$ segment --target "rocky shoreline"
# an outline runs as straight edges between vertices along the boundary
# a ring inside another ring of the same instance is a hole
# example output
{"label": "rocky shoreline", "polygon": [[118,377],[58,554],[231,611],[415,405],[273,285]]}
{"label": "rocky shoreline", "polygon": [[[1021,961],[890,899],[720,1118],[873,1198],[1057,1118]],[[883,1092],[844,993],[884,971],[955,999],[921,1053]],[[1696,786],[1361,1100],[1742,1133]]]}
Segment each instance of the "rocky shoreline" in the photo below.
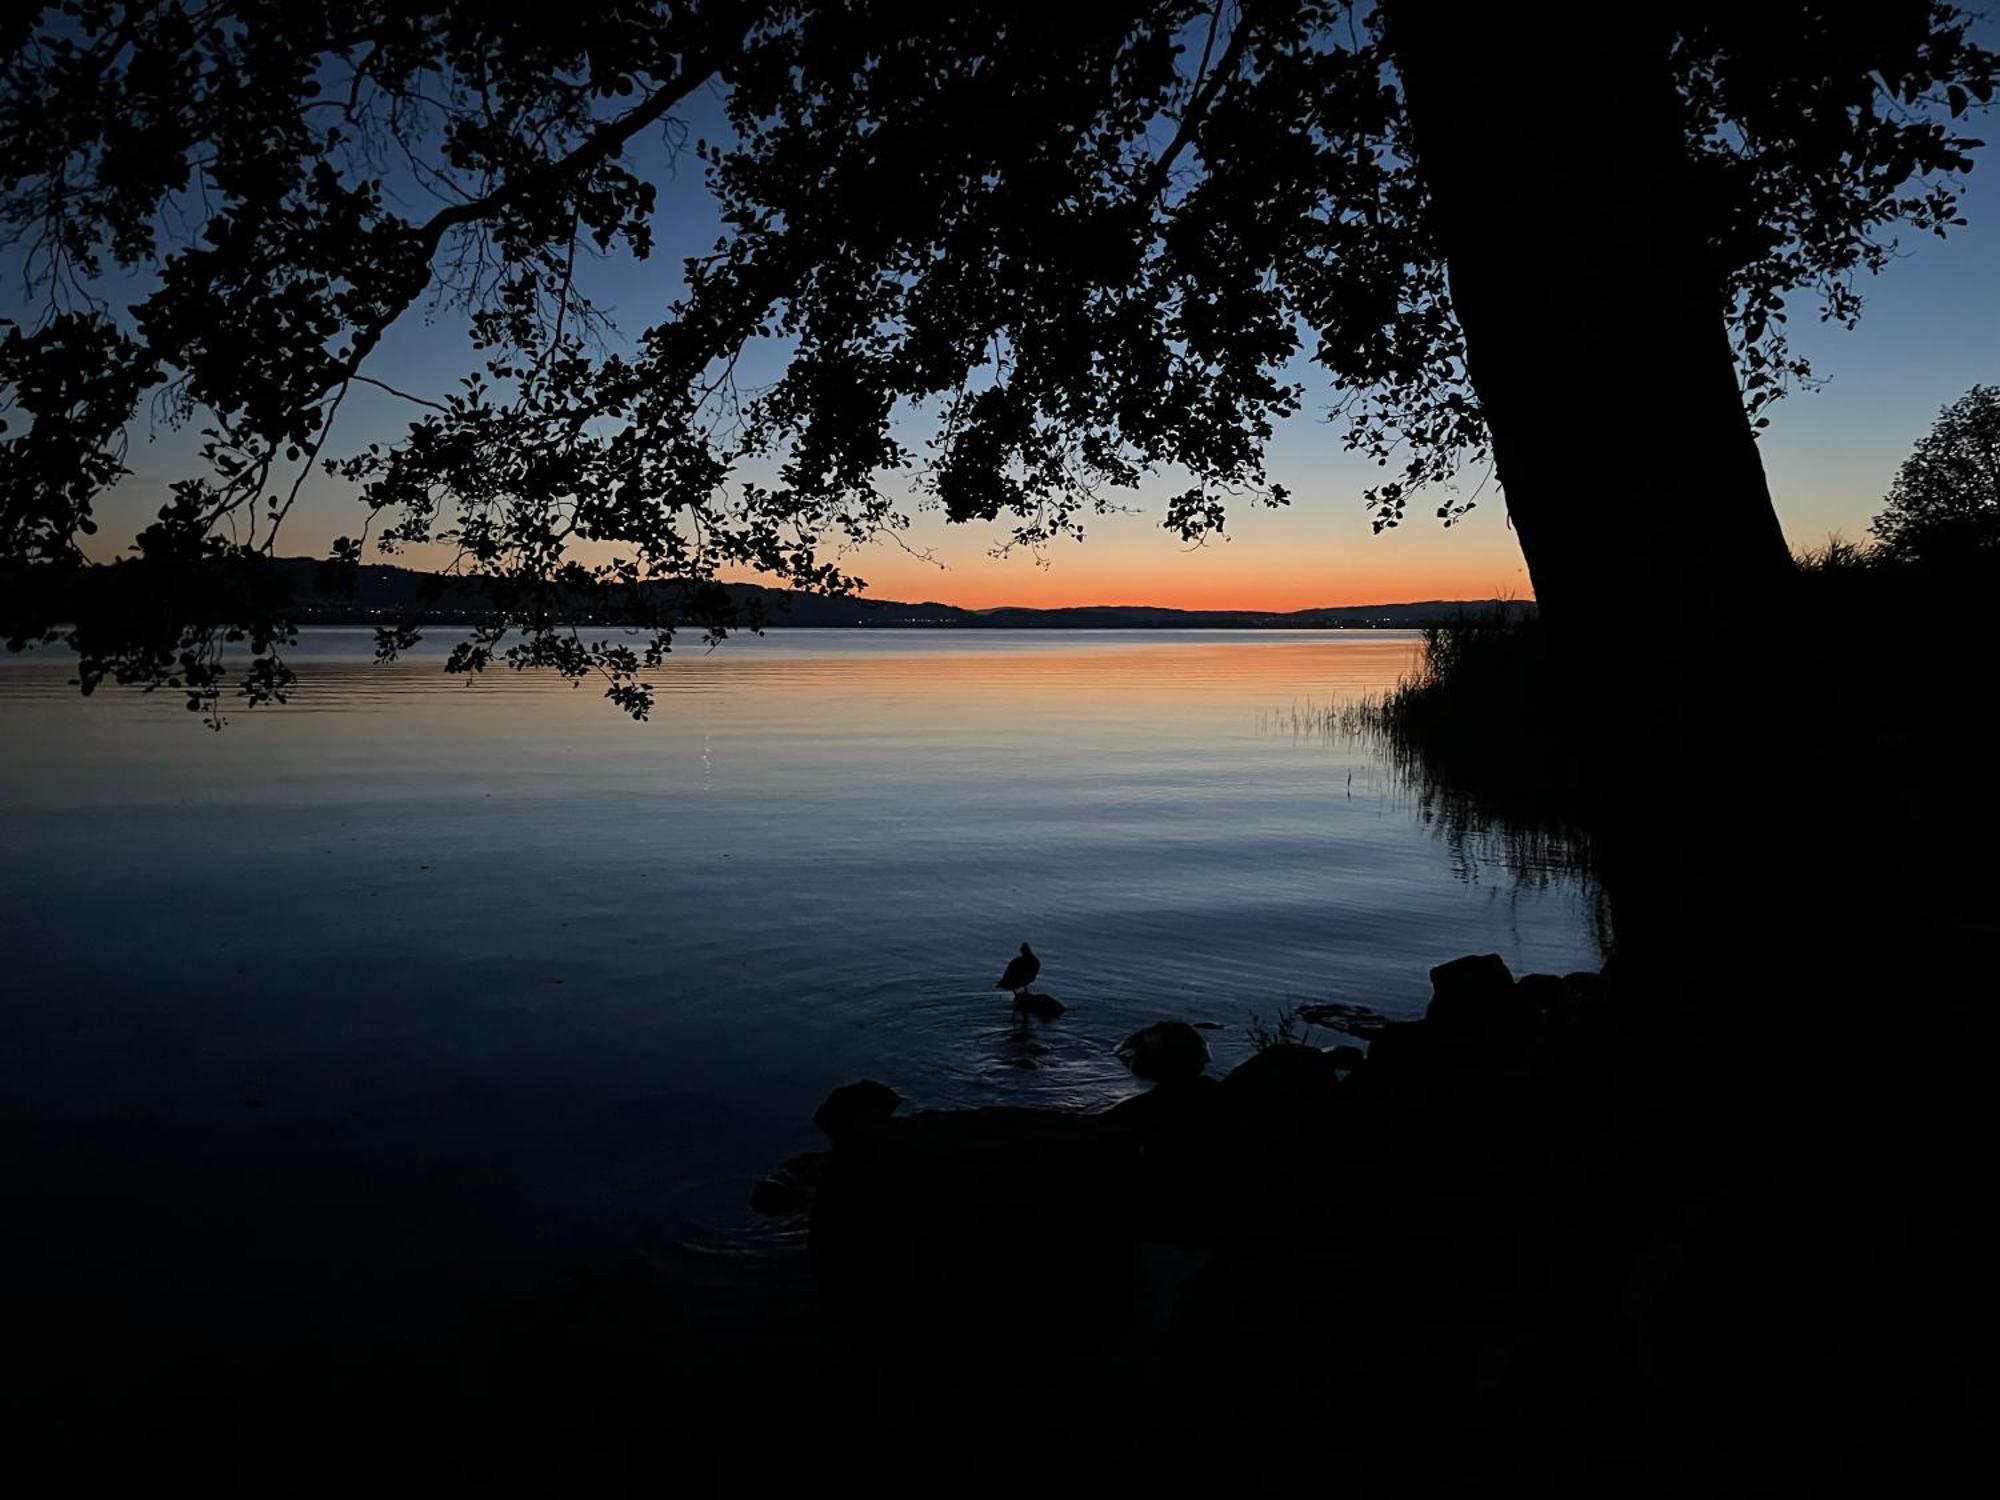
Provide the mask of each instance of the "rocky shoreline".
{"label": "rocky shoreline", "polygon": [[[905,1112],[895,1091],[871,1080],[837,1090],[817,1116],[829,1149],[788,1163],[756,1189],[760,1209],[807,1214],[816,1277],[862,1368],[924,1372],[894,1390],[918,1427],[949,1422],[934,1404],[954,1390],[1039,1423],[1070,1402],[1087,1412],[1070,1448],[1111,1474],[1276,1490],[1327,1470],[1308,1433],[1337,1433],[1340,1471],[1350,1493],[1426,1493],[1503,1484],[1597,1493],[1803,1492],[1909,1462],[1899,1435],[1949,1420],[1889,1373],[1944,1358],[1919,1315],[1880,1301],[1857,1313],[1855,1291],[1905,1277],[1909,1237],[1855,1214],[1849,1157],[1795,1089],[1767,1108],[1691,1053],[1687,1033],[1617,972],[1513,976],[1494,954],[1439,965],[1427,1014],[1409,1023],[1336,1016],[1363,1044],[1324,1049],[1281,1036],[1218,1080],[1182,1059],[1145,1093],[1094,1113],[1003,1107]],[[1273,1441],[1189,1441],[1192,1433],[1272,1433]]]}

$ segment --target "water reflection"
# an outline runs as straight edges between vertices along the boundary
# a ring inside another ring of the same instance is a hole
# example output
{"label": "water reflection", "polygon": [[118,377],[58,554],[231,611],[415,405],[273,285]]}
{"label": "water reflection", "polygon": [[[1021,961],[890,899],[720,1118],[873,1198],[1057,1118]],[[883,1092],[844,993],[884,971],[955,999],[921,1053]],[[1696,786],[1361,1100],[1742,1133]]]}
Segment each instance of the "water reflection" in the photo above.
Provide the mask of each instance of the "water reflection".
{"label": "water reflection", "polygon": [[[1587,894],[1600,947],[1609,947],[1609,912],[1597,881],[1591,835],[1557,810],[1539,807],[1523,796],[1504,803],[1459,783],[1418,744],[1401,735],[1383,712],[1384,695],[1365,689],[1324,703],[1310,699],[1258,715],[1259,732],[1326,747],[1345,759],[1360,753],[1370,761],[1360,786],[1365,794],[1384,794],[1440,839],[1456,877],[1475,883],[1499,872],[1521,887],[1540,890],[1569,885]],[[1348,766],[1346,787],[1354,791],[1356,770]]]}
{"label": "water reflection", "polygon": [[[1590,899],[1548,859],[1543,880],[1518,880],[1435,795],[1362,741],[1292,736],[1259,719],[1276,704],[1343,703],[1387,689],[1414,661],[1413,635],[777,632],[675,657],[659,674],[660,711],[636,726],[588,689],[506,672],[452,679],[433,655],[376,667],[364,631],[325,631],[301,642],[295,704],[239,713],[216,736],[170,699],[109,690],[79,702],[60,657],[0,665],[0,943],[17,956],[0,1075],[27,1149],[127,1151],[120,1131],[217,1145],[314,1139],[342,1158],[497,1186],[540,1225],[642,1217],[708,1243],[725,1217],[704,1183],[743,1181],[816,1142],[809,1116],[830,1086],[866,1075],[891,1081],[916,1104],[1103,1104],[1134,1087],[1112,1053],[1118,1038],[1165,1014],[1207,1023],[1219,1067],[1248,1053],[1247,1022],[1305,1003],[1357,1003],[1396,1017],[1422,1011],[1428,966],[1465,951],[1500,951],[1517,971],[1578,969],[1597,956]],[[1021,1029],[993,967],[1027,938],[1045,963],[1035,985],[1070,1007],[1058,1022]],[[511,1233],[466,1216],[462,1233]]]}

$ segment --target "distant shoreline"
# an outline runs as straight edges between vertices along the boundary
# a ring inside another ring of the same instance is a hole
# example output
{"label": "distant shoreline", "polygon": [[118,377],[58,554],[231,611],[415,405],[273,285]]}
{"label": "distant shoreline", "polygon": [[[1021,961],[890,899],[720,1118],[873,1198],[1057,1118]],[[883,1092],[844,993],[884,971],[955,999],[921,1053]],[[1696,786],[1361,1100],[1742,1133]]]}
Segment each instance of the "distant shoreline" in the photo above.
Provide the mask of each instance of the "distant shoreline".
{"label": "distant shoreline", "polygon": [[[740,610],[761,609],[764,626],[786,628],[1117,630],[1263,630],[1414,629],[1467,612],[1532,613],[1532,600],[1431,600],[1278,610],[1192,610],[1146,605],[966,608],[935,601],[903,601],[854,596],[828,596],[742,584],[725,585]],[[398,622],[419,625],[478,624],[488,617],[479,609],[477,580],[441,577],[387,565],[359,567],[351,595],[331,596],[318,592],[315,565],[304,559],[282,559],[279,565],[291,574],[299,624],[379,625]]]}
{"label": "distant shoreline", "polygon": [[[802,621],[768,617],[757,629],[764,632],[790,630],[955,631],[1131,632],[1278,632],[1309,633],[1333,630],[1411,630],[1460,610],[1475,611],[1489,606],[1486,601],[1444,601],[1422,616],[1335,620],[1213,620],[1131,621],[1009,620],[989,622],[975,620],[912,618]],[[386,611],[379,614],[340,615],[313,613],[298,619],[299,628],[373,629],[399,620],[424,628],[470,628],[486,622],[482,616],[433,616]],[[600,629],[636,628],[625,621],[578,621],[579,625]],[[1393,609],[1420,610],[1426,606],[1389,606]],[[754,628],[745,624],[736,628],[746,633]]]}
{"label": "distant shoreline", "polygon": [[[829,596],[741,583],[723,584],[745,625],[807,629],[842,628],[980,630],[1272,630],[1416,629],[1469,612],[1524,614],[1536,609],[1532,601],[1499,599],[1406,601],[1284,610],[1179,608],[1127,604],[1054,607],[1006,606],[974,610],[933,600],[904,601],[858,596]],[[476,578],[430,573],[387,564],[366,564],[338,572],[309,557],[271,559],[272,582],[290,597],[289,614],[296,625],[363,626],[478,626],[494,618],[484,582]],[[96,595],[118,595],[127,564],[109,564],[47,580],[55,591],[41,606],[44,618],[73,618]],[[575,623],[601,629],[625,622],[585,616]],[[638,585],[642,590],[671,589],[663,583]],[[25,577],[12,580],[24,588],[37,580]]]}

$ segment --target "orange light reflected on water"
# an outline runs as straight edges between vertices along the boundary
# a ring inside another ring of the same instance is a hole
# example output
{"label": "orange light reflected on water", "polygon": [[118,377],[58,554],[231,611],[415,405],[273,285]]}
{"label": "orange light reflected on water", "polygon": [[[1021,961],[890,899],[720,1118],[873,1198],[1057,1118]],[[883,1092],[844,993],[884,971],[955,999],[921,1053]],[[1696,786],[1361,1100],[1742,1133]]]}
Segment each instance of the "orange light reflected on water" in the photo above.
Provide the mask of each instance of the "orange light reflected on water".
{"label": "orange light reflected on water", "polygon": [[[819,694],[913,696],[933,705],[941,695],[957,706],[994,704],[1038,713],[1186,698],[1191,689],[1260,704],[1290,702],[1307,689],[1324,702],[1387,691],[1417,663],[1420,645],[1412,632],[1351,631],[1335,635],[1240,633],[1229,639],[1189,641],[1172,633],[1121,633],[1115,642],[1097,643],[1088,632],[1039,632],[1033,647],[1017,647],[1001,633],[951,632],[956,650],[897,649],[896,632],[873,629],[851,650],[821,632],[776,632],[762,640],[737,638],[713,652],[678,655],[650,679],[662,697],[711,692],[722,686],[772,696]],[[820,636],[826,649],[790,650],[806,636]],[[838,632],[851,641],[862,632]]]}

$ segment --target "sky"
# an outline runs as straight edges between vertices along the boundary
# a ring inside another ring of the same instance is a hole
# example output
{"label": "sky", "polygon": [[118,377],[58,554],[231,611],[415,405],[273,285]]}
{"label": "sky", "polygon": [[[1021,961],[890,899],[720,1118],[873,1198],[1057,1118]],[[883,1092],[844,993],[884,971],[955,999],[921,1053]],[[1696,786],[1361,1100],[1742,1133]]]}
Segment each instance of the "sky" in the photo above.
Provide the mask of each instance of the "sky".
{"label": "sky", "polygon": [[[1375,535],[1360,494],[1381,472],[1344,449],[1324,373],[1311,370],[1305,409],[1280,427],[1266,454],[1271,478],[1294,496],[1283,510],[1242,507],[1232,511],[1228,535],[1191,547],[1160,527],[1164,499],[1176,486],[1164,478],[1131,496],[1133,513],[1089,518],[1085,541],[995,557],[1004,527],[945,524],[937,514],[914,511],[906,548],[880,540],[840,558],[873,596],[965,606],[1119,604],[1274,610],[1443,598],[1533,597],[1528,575],[1499,496],[1489,486],[1470,515],[1447,530],[1418,499],[1401,527]],[[1971,223],[1944,241],[1906,232],[1899,261],[1862,287],[1868,300],[1858,329],[1820,325],[1804,303],[1792,316],[1794,346],[1811,359],[1822,386],[1777,402],[1760,445],[1779,515],[1795,547],[1816,545],[1833,532],[1860,539],[1906,454],[1942,408],[1973,384],[2000,382],[2000,152],[1988,147],[1966,185],[1962,210]],[[682,255],[708,248],[716,225],[697,180],[687,166],[661,192],[655,256],[645,264],[617,258],[595,267],[588,288],[627,333],[640,331],[673,292]],[[444,389],[476,364],[456,317],[426,318],[413,309],[386,339],[371,370],[414,390]],[[171,480],[187,472],[186,434],[134,432],[130,477],[102,502],[99,556],[111,554],[151,517]],[[341,486],[315,480],[286,526],[281,552],[323,556],[334,536],[355,531],[359,513]],[[384,394],[355,391],[344,405],[333,451],[395,436],[410,410]],[[700,102],[691,125],[696,133],[720,134],[718,100]],[[2000,115],[1988,115],[1973,132],[1994,135]]]}

